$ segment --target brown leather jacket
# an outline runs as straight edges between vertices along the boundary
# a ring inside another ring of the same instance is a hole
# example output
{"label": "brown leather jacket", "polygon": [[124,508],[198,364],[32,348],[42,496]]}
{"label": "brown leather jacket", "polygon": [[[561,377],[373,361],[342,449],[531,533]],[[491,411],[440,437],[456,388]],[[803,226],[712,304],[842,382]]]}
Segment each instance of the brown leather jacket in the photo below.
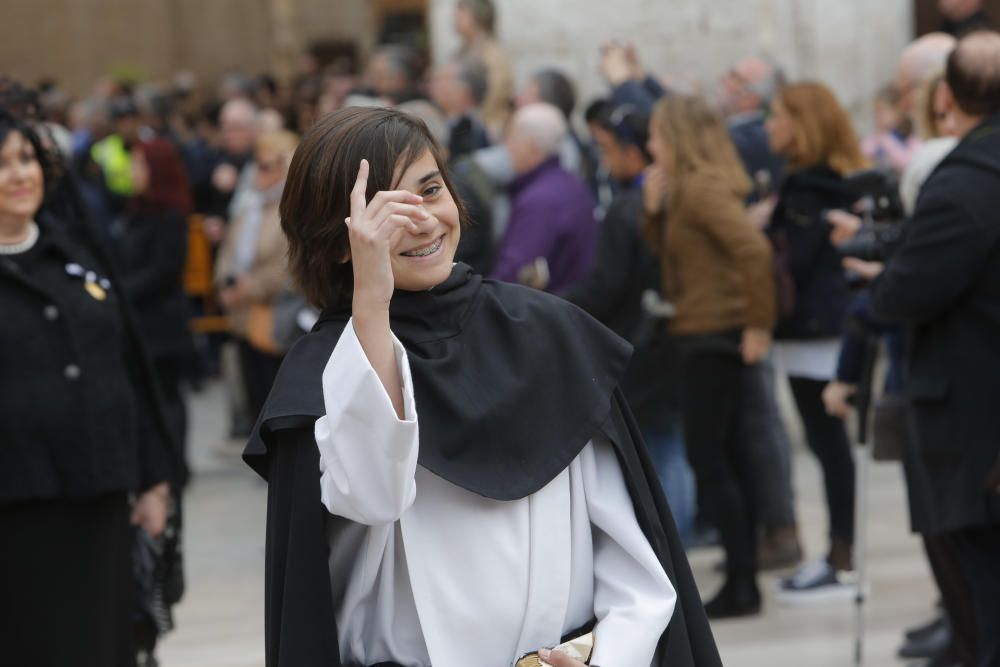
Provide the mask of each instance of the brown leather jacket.
{"label": "brown leather jacket", "polygon": [[776,299],[773,275],[771,248],[764,234],[753,226],[747,215],[742,195],[727,188],[723,180],[707,174],[688,177],[682,190],[676,193],[665,212],[656,216],[644,215],[644,225],[648,240],[661,256],[663,296],[677,308],[670,324],[671,332],[680,335],[709,334],[750,327],[772,331],[776,317]]}

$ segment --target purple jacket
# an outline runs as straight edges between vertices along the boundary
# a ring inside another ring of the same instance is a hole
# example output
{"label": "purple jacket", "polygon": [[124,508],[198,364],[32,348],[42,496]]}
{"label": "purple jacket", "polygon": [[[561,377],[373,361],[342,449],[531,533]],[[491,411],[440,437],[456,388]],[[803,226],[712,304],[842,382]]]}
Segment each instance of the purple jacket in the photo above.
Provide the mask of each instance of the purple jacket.
{"label": "purple jacket", "polygon": [[553,157],[532,170],[517,177],[509,187],[512,206],[510,220],[498,253],[492,277],[503,281],[516,282],[519,269],[540,257],[545,257],[549,266],[550,280],[547,291],[559,293],[587,274],[593,262],[598,234],[598,223],[594,216],[595,202],[589,190],[581,180],[561,167],[557,157]]}

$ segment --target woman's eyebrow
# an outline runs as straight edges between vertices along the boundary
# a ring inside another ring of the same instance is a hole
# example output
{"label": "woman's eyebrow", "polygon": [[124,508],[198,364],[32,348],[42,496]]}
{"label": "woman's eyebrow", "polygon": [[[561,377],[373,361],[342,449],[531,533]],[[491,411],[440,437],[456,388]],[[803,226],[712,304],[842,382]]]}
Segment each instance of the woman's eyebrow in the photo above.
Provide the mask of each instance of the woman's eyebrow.
{"label": "woman's eyebrow", "polygon": [[440,176],[440,171],[434,171],[427,174],[420,178],[417,182],[418,185],[422,185],[436,177]]}

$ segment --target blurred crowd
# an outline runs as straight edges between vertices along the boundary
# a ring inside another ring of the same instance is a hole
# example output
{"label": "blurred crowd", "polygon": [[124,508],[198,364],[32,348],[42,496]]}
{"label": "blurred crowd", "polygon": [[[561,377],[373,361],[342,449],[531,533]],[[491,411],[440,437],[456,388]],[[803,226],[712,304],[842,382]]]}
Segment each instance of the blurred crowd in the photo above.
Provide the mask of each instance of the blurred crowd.
{"label": "blurred crowd", "polygon": [[[794,604],[854,596],[856,474],[847,421],[862,404],[874,411],[876,456],[904,462],[914,531],[921,534],[941,597],[933,623],[907,633],[899,654],[935,665],[1000,666],[997,638],[1000,561],[1000,495],[988,483],[1000,430],[986,403],[991,383],[962,388],[977,367],[997,370],[997,306],[975,300],[999,295],[997,231],[981,229],[984,205],[997,203],[998,160],[975,146],[951,160],[977,131],[992,151],[1000,106],[1000,50],[979,2],[942,0],[943,30],[917,39],[900,55],[897,77],[877,94],[872,134],[861,138],[833,90],[818,81],[787,81],[779,65],[759,54],[739,59],[708,87],[658,79],[633,44],[610,41],[599,47],[606,94],[582,104],[571,78],[556,68],[540,69],[516,85],[510,58],[494,35],[496,7],[488,0],[459,0],[453,21],[462,46],[451,58],[428,67],[425,54],[405,44],[381,44],[358,73],[340,61],[323,68],[307,57],[294,81],[233,71],[211,88],[182,71],[169,82],[97,81],[87,96],[74,100],[53,80],[29,89],[10,79],[0,79],[0,186],[6,187],[22,149],[9,143],[28,126],[38,135],[38,150],[54,157],[45,172],[45,212],[88,220],[80,242],[94,258],[61,262],[96,300],[112,284],[125,298],[121,327],[137,337],[149,372],[128,382],[150,388],[173,466],[149,482],[170,481],[166,536],[152,546],[140,659],[152,665],[156,636],[169,629],[169,605],[180,597],[180,498],[187,477],[184,448],[187,427],[182,387],[221,373],[232,397],[229,428],[236,437],[248,434],[288,348],[319,316],[290,280],[280,213],[282,190],[296,146],[318,118],[349,105],[394,106],[422,118],[445,151],[468,215],[457,258],[488,277],[558,293],[633,343],[636,352],[623,384],[683,537],[690,547],[723,545],[725,584],[705,605],[713,619],[760,612],[759,571],[781,571],[779,600]],[[829,529],[829,550],[806,560],[800,541],[791,476],[790,446],[774,392],[778,375],[787,377],[809,448],[822,468]],[[922,185],[952,162],[990,196],[956,202]],[[60,484],[8,485],[0,472],[0,504],[62,493]],[[918,235],[926,217],[946,216],[952,205],[977,231],[957,239],[959,227]],[[884,341],[889,371],[872,400],[872,350]],[[928,435],[961,439],[948,455],[927,454]],[[20,240],[0,224],[0,260]],[[70,364],[58,373],[79,381],[80,368]],[[917,264],[936,252],[933,274]],[[956,360],[959,344],[978,361]],[[40,310],[39,328],[58,311]],[[963,272],[961,286],[948,286],[953,272]],[[921,354],[938,361],[929,371]]]}

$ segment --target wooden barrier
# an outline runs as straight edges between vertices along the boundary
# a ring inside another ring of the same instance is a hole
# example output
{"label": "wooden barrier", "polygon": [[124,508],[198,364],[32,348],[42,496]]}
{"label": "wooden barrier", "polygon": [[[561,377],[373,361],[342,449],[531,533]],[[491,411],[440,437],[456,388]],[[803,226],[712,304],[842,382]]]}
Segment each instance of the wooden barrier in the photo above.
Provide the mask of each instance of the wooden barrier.
{"label": "wooden barrier", "polygon": [[204,231],[204,216],[200,214],[193,214],[188,217],[188,253],[183,278],[184,289],[191,298],[200,300],[202,304],[202,315],[190,319],[189,326],[192,333],[203,334],[228,332],[227,320],[219,307],[213,277],[212,246]]}

